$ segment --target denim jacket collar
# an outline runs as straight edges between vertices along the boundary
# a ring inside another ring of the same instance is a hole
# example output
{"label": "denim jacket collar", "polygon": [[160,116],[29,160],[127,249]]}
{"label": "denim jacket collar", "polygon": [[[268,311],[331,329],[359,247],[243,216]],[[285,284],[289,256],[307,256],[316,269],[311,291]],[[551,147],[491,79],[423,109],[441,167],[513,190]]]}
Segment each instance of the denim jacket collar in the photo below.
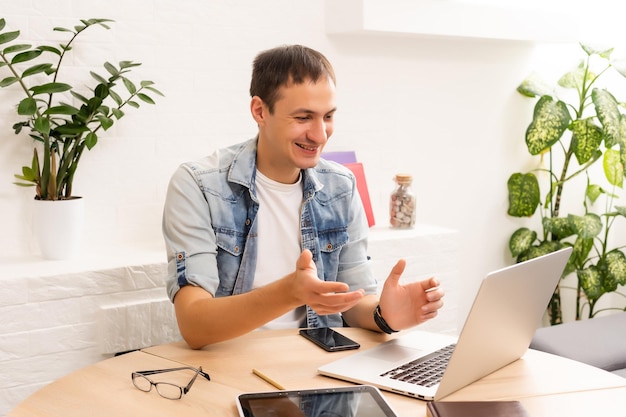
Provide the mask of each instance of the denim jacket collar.
{"label": "denim jacket collar", "polygon": [[[254,200],[257,202],[255,185],[257,148],[258,140],[258,135],[256,139],[248,141],[239,151],[234,158],[228,174],[228,182],[239,184],[249,189]],[[307,200],[311,198],[324,187],[318,178],[314,168],[311,168],[302,170],[303,176],[303,194]]]}

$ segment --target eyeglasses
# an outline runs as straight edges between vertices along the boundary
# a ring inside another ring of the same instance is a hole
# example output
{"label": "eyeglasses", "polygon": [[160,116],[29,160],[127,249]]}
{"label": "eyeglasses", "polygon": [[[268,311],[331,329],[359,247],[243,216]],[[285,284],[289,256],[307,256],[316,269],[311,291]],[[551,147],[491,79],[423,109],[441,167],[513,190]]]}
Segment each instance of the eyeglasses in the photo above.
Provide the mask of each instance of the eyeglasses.
{"label": "eyeglasses", "polygon": [[[181,399],[183,395],[188,392],[199,374],[210,381],[210,377],[208,373],[202,371],[201,367],[197,368],[191,367],[181,367],[177,368],[173,368],[157,370],[150,370],[133,372],[131,374],[133,385],[138,389],[145,392],[150,392],[153,385],[155,387],[157,392],[161,397],[174,400]],[[181,370],[192,370],[196,372],[190,382],[184,387],[168,382],[154,382],[146,376],[167,372],[179,371]]]}

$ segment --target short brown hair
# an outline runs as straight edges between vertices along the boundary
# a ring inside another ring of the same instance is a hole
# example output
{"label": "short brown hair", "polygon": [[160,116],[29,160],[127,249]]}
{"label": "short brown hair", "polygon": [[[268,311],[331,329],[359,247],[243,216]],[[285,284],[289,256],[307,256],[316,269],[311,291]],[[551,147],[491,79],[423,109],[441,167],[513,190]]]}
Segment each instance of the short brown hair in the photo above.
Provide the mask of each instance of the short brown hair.
{"label": "short brown hair", "polygon": [[308,80],[316,82],[324,77],[328,77],[336,84],[334,69],[326,57],[316,50],[300,45],[285,45],[261,52],[256,57],[253,63],[253,69],[250,90],[251,97],[258,96],[266,103],[271,114],[276,101],[280,98],[278,92],[280,87],[289,83],[301,84]]}

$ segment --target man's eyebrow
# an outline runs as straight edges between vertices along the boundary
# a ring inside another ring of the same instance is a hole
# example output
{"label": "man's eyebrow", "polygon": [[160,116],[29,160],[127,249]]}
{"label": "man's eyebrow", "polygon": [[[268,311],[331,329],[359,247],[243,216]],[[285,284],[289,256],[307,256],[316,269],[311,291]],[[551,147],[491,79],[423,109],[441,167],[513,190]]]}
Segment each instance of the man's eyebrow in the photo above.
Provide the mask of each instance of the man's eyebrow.
{"label": "man's eyebrow", "polygon": [[[317,112],[307,108],[301,108],[293,111],[292,114],[298,114],[302,113],[309,114],[316,114]],[[337,107],[335,107],[326,112],[324,114],[334,113],[337,109]]]}

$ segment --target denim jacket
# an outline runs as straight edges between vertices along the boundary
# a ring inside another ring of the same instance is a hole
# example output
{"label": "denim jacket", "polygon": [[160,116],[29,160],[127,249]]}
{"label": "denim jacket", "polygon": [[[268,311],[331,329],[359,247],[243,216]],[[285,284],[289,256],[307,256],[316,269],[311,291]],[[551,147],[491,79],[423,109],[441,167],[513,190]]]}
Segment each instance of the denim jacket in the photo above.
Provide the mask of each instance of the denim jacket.
{"label": "denim jacket", "polygon": [[[259,206],[255,185],[257,139],[252,140],[220,150],[200,160],[183,164],[176,170],[169,184],[163,216],[163,233],[166,245],[168,264],[167,292],[172,301],[179,288],[189,284],[200,286],[216,297],[239,294],[252,290],[256,266],[257,248],[257,224],[255,220]],[[302,170],[303,202],[301,213],[301,247],[312,252],[319,279],[344,282],[349,285],[351,291],[361,288],[368,294],[376,293],[377,284],[370,267],[367,255],[368,226],[354,177],[349,170],[337,164],[321,159],[315,168]],[[320,316],[307,306],[306,323],[301,323],[303,327],[343,326],[341,314]]]}

